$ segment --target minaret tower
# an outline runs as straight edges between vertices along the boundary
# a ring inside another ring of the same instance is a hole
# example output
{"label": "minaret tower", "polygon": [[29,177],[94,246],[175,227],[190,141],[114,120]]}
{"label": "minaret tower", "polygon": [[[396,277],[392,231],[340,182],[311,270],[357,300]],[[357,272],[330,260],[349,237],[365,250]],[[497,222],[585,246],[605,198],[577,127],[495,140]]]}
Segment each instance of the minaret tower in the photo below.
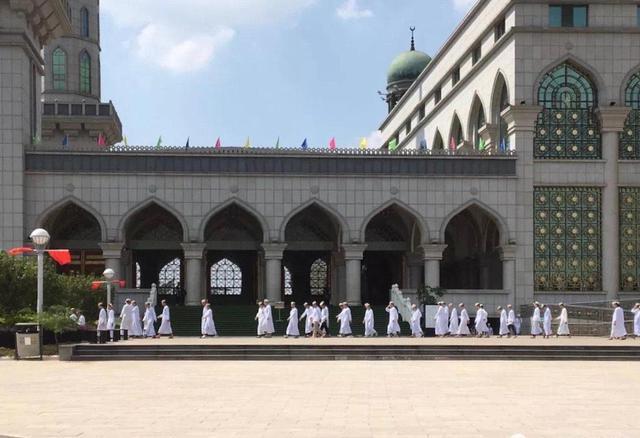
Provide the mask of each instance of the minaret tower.
{"label": "minaret tower", "polygon": [[[64,147],[72,149],[104,148],[122,139],[122,127],[112,102],[101,103],[100,34],[99,0],[67,0],[67,13],[71,18],[71,33],[50,42],[44,49],[45,71],[43,91],[44,109],[42,125],[42,140],[39,146],[46,149]],[[100,138],[104,139],[104,144],[98,144]]]}

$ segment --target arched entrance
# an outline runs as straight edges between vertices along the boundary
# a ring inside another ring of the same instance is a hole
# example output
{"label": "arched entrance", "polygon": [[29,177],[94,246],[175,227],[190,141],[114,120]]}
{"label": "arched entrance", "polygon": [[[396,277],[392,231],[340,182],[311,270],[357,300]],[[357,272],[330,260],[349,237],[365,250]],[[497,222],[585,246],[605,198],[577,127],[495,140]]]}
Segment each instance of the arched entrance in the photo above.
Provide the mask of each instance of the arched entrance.
{"label": "arched entrance", "polygon": [[[394,204],[377,213],[368,223],[365,230],[365,241],[367,245],[362,264],[362,301],[377,305],[387,304],[389,297],[389,291],[392,284],[398,284],[400,288],[419,285],[409,285],[408,261],[412,258],[415,249],[419,247],[421,240],[420,232],[414,216],[398,205]],[[422,269],[421,262],[417,269]]]}
{"label": "arched entrance", "polygon": [[185,293],[183,288],[184,268],[183,252],[181,246],[183,240],[184,230],[179,220],[170,212],[156,203],[151,203],[133,214],[127,219],[124,227],[125,249],[129,252],[130,268],[135,275],[128,276],[136,279],[136,286],[149,289],[154,282],[158,287],[158,294],[171,298],[171,301],[182,304],[184,300]]}
{"label": "arched entrance", "polygon": [[499,255],[500,239],[499,229],[494,219],[479,207],[472,205],[459,213],[450,220],[445,230],[445,242],[447,246],[444,251],[440,272],[440,278],[441,286],[446,289],[502,289],[503,285],[502,270],[502,262]]}
{"label": "arched entrance", "polygon": [[258,295],[258,282],[260,266],[259,248],[263,240],[263,231],[259,221],[250,213],[237,204],[231,204],[212,216],[207,223],[204,230],[204,241],[206,245],[206,270],[207,294],[212,302],[230,304],[244,304],[255,303]]}
{"label": "arched entrance", "polygon": [[70,249],[72,261],[70,265],[58,266],[59,272],[68,273],[75,273],[101,276],[105,266],[100,245],[102,233],[98,220],[89,212],[73,202],[69,202],[56,209],[47,216],[43,222],[43,227],[49,231],[51,238],[49,247],[53,249]]}
{"label": "arched entrance", "polygon": [[287,222],[285,230],[285,238],[287,245],[283,258],[283,291],[284,299],[288,302],[293,300],[299,303],[306,301],[324,301],[329,302],[332,294],[332,277],[335,265],[335,254],[339,245],[340,225],[334,217],[319,205],[312,204],[296,214]]}

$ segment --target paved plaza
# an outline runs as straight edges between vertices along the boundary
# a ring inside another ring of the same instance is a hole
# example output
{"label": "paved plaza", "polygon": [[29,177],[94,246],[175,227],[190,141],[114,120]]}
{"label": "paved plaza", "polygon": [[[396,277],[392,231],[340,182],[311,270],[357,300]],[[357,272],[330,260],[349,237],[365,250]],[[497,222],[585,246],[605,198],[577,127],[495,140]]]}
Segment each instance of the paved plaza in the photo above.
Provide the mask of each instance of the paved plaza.
{"label": "paved plaza", "polygon": [[[639,437],[640,429],[633,415],[640,391],[640,376],[637,362],[450,361],[216,362],[173,361],[93,363],[63,362],[51,359],[42,362],[0,360],[0,435],[23,437],[86,437],[152,435],[167,437],[404,437],[607,437]],[[196,342],[187,339],[160,342]],[[356,339],[337,342],[362,342]],[[549,343],[567,341],[551,339]],[[266,342],[285,342],[273,339]]]}

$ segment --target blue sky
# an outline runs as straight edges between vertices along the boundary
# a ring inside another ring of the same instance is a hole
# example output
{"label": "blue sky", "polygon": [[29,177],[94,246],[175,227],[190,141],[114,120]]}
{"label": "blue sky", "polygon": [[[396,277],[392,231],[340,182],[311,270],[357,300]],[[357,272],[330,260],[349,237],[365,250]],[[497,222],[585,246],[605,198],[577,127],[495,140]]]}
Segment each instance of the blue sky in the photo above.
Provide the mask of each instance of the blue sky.
{"label": "blue sky", "polygon": [[365,136],[376,142],[375,132],[386,113],[386,105],[375,92],[385,89],[386,71],[394,56],[409,47],[409,26],[416,26],[416,47],[433,56],[472,4],[474,0],[101,0],[102,100],[113,100],[120,115],[129,144],[153,145],[161,134],[165,145],[183,145],[189,136],[191,146],[212,146],[219,136],[224,146],[241,146],[249,135],[253,146],[273,146],[278,136],[282,146],[297,147],[306,136],[311,147],[325,147],[332,136],[340,146],[356,146],[359,138]]}

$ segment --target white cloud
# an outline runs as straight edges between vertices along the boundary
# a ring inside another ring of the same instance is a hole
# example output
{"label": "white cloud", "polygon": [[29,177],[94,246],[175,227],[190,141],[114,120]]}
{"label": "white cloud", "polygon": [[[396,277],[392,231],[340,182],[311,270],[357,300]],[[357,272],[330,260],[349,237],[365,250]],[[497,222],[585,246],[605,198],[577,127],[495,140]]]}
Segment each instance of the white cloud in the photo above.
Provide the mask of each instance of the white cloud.
{"label": "white cloud", "polygon": [[476,1],[477,0],[451,0],[453,4],[454,9],[455,9],[459,12],[461,12],[466,13],[470,8]]}
{"label": "white cloud", "polygon": [[372,17],[374,15],[372,10],[361,7],[358,3],[358,0],[347,0],[336,9],[336,13],[338,17],[344,20],[348,20],[366,18]]}
{"label": "white cloud", "polygon": [[102,10],[111,17],[117,26],[133,33],[131,40],[127,45],[140,59],[175,73],[181,73],[198,71],[209,65],[220,50],[231,42],[237,33],[248,27],[267,26],[284,21],[294,21],[298,14],[306,8],[314,4],[315,0],[129,0],[103,0],[101,4]]}

